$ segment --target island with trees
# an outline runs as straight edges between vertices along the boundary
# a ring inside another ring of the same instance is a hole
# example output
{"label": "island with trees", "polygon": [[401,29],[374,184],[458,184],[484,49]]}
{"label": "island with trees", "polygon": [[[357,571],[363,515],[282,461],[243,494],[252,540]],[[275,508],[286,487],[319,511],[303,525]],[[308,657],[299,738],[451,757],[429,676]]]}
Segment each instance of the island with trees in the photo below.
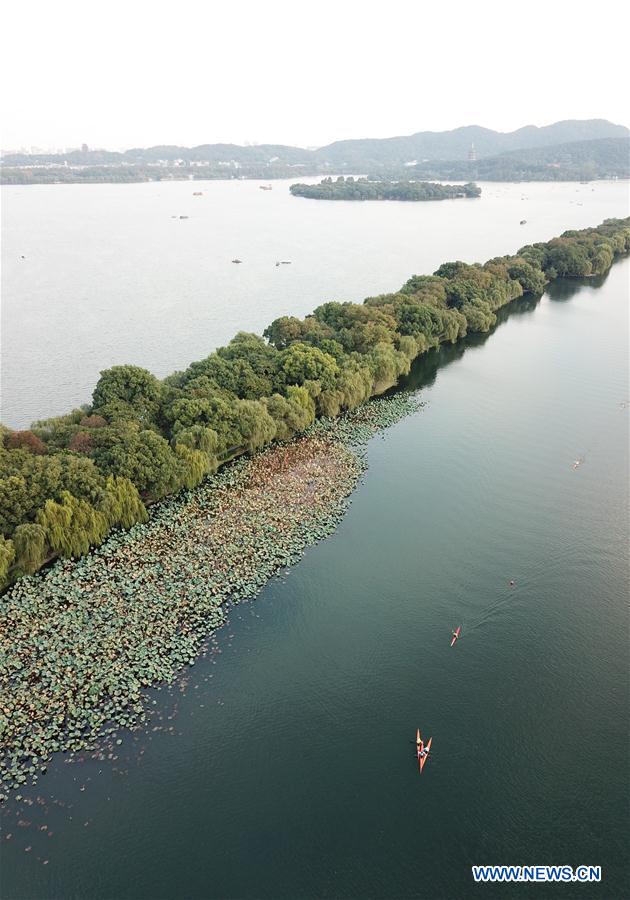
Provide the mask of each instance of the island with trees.
{"label": "island with trees", "polygon": [[199,484],[225,462],[303,433],[319,416],[327,419],[356,408],[397,383],[418,356],[444,342],[456,343],[469,333],[489,331],[495,323],[497,310],[525,293],[541,294],[547,282],[560,277],[581,277],[605,274],[617,256],[630,251],[630,218],[605,220],[599,227],[567,232],[549,241],[522,247],[516,254],[473,265],[458,261],[442,264],[433,275],[413,275],[399,290],[366,299],[363,303],[326,302],[303,319],[285,315],[271,323],[261,336],[240,332],[229,343],[161,381],[145,368],[120,364],[102,372],[88,406],[34,424],[26,431],[2,427],[0,445],[0,587],[36,572],[45,562],[57,557],[80,557],[102,542],[113,529],[127,529],[147,519],[147,505]]}
{"label": "island with trees", "polygon": [[351,176],[339,176],[334,180],[330,177],[325,178],[318,184],[297,183],[290,186],[290,192],[295,196],[313,199],[357,201],[383,200],[410,201],[425,201],[464,198],[475,198],[481,196],[481,190],[474,182],[461,185],[447,185],[429,182],[407,180],[403,181],[371,180],[365,177],[355,178]]}

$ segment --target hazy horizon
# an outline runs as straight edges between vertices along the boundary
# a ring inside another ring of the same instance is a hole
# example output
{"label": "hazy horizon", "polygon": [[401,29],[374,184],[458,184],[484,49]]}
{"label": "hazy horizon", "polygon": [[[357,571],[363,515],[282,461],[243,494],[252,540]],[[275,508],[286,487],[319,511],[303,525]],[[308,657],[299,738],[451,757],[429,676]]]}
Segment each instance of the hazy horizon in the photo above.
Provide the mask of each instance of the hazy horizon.
{"label": "hazy horizon", "polygon": [[[282,0],[272,0],[263,6],[244,2],[236,15],[228,8],[189,3],[185,18],[174,18],[172,7],[164,2],[127,4],[114,0],[97,20],[86,20],[84,4],[68,0],[61,20],[56,9],[38,0],[27,8],[9,7],[4,17],[6,39],[0,64],[1,78],[13,87],[3,92],[0,120],[2,148],[40,147],[46,149],[81,146],[118,150],[167,144],[190,146],[212,143],[257,144],[272,143],[311,148],[346,139],[391,137],[425,131],[444,131],[471,124],[507,133],[532,123],[540,127],[560,120],[602,118],[621,125],[628,119],[623,61],[625,56],[625,28],[612,26],[605,15],[584,19],[567,0],[552,4],[533,0],[518,27],[506,34],[504,7],[495,0],[469,4],[456,0],[438,11],[395,0],[381,14],[352,0],[342,6],[323,0],[315,13]],[[588,42],[588,65],[575,65],[576,50]]]}
{"label": "hazy horizon", "polygon": [[[270,145],[285,146],[307,150],[316,150],[328,144],[306,145],[293,142],[267,141],[250,141],[242,143],[228,140],[226,141],[203,141],[198,144],[185,144],[179,141],[160,141],[154,144],[127,146],[88,145],[89,150],[100,150],[112,152],[123,152],[141,147],[149,149],[156,146],[174,146],[192,149],[196,147],[222,143],[241,147]],[[509,133],[530,127],[542,128],[569,120],[565,118],[539,124],[529,122],[505,132],[498,129],[492,129],[485,125],[477,123],[465,123],[450,129],[443,129],[437,130],[418,128],[411,132],[404,134],[400,133],[377,136],[380,139],[394,138],[410,136],[419,133],[446,133],[464,128],[479,128],[486,129],[500,133]],[[66,150],[79,148],[80,144],[72,145],[68,144],[56,146],[37,145],[38,149],[48,152],[65,147]],[[368,134],[354,137],[340,136],[327,143],[331,144],[340,141],[350,140],[375,139],[375,135]],[[610,122],[614,124],[629,128],[624,122]],[[2,151],[13,150],[18,148],[10,148],[2,147]],[[600,117],[592,117],[592,120],[604,120]]]}

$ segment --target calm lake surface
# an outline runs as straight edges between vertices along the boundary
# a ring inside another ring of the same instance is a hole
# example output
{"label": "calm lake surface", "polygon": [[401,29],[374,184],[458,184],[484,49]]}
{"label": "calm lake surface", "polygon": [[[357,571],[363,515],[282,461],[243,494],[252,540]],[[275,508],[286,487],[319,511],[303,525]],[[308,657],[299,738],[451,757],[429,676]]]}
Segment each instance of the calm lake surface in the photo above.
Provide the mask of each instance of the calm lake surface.
{"label": "calm lake surface", "polygon": [[[261,332],[273,319],[283,314],[304,315],[328,299],[362,301],[366,296],[396,290],[412,273],[429,274],[446,260],[484,261],[491,256],[515,252],[522,244],[551,238],[567,229],[599,224],[606,217],[629,215],[628,182],[598,182],[590,184],[483,184],[481,199],[409,203],[331,203],[291,197],[288,182],[274,182],[272,191],[260,191],[258,181],[155,183],[151,184],[2,186],[3,225],[2,326],[2,397],[0,420],[14,428],[26,427],[35,419],[60,414],[89,401],[100,370],[121,362],[142,365],[162,377],[228,342],[238,330]],[[279,260],[290,260],[292,265],[275,267]]]}
{"label": "calm lake surface", "polygon": [[[630,259],[616,264],[606,279],[555,284],[540,301],[518,301],[492,335],[430,354],[409,377],[428,405],[370,442],[368,473],[337,533],[309,551],[286,578],[273,580],[257,600],[234,609],[213,653],[200,660],[172,690],[159,692],[147,733],[123,734],[116,761],[54,762],[38,788],[23,793],[34,805],[8,803],[3,822],[1,889],[2,898],[127,898],[133,900],[224,898],[460,898],[508,895],[508,890],[474,886],[469,867],[476,863],[602,865],[600,885],[522,885],[510,892],[523,897],[618,898],[630,896],[627,862],[628,810],[628,290]],[[495,220],[483,238],[469,224],[465,239],[479,246],[464,255],[463,225],[455,249],[416,267],[428,271],[446,256],[486,257],[518,245],[514,202],[503,235]],[[417,725],[433,740],[434,755],[419,776],[412,743]],[[550,207],[542,238],[578,221],[569,201],[559,212]],[[402,280],[408,259],[376,288]],[[462,639],[450,650],[450,629],[462,623]],[[541,186],[538,210],[547,190],[570,196],[568,188]],[[328,217],[328,206],[315,204],[312,215]],[[302,279],[298,266],[277,276]],[[427,239],[419,241],[419,259],[427,260]],[[333,205],[340,215],[371,215]],[[457,221],[444,203],[434,213]],[[425,215],[417,207],[401,215]]]}

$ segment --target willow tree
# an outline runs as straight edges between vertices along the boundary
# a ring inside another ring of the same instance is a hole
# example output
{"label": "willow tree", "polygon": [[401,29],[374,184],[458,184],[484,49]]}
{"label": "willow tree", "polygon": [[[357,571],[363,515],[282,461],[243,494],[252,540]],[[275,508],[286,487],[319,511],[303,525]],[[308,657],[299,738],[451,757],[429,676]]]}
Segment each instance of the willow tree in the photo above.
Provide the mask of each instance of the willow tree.
{"label": "willow tree", "polygon": [[39,524],[27,523],[17,526],[12,538],[15,555],[15,566],[19,574],[32,574],[41,566],[45,559],[46,543],[46,530]]}
{"label": "willow tree", "polygon": [[12,541],[0,535],[0,589],[4,587],[8,580],[8,573],[15,558],[15,548]]}
{"label": "willow tree", "polygon": [[86,501],[77,498],[66,491],[62,491],[59,503],[49,499],[37,516],[37,522],[44,532],[48,543],[53,550],[66,557],[79,557],[88,551],[90,547],[101,542],[108,531],[108,524],[104,514]]}

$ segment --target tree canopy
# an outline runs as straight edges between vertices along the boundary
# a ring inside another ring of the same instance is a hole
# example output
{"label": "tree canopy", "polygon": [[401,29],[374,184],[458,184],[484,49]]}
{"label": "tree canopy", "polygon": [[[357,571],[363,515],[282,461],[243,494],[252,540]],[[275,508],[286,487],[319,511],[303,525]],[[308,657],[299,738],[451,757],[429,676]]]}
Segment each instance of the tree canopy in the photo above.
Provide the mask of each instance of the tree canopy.
{"label": "tree canopy", "polygon": [[396,181],[338,176],[334,181],[331,177],[324,178],[319,184],[309,184],[297,183],[290,186],[290,190],[293,195],[312,199],[365,201],[373,200],[424,201],[463,198],[473,198],[481,196],[481,190],[475,183],[467,183],[463,185],[445,185],[432,182],[408,180]]}
{"label": "tree canopy", "polygon": [[551,278],[602,275],[617,256],[630,251],[630,219],[611,219],[596,228],[568,232],[550,241],[523,246],[516,255],[495,258],[482,265],[453,261],[442,264],[433,275],[412,275],[398,291],[367,298],[362,304],[329,300],[303,319],[284,315],[268,325],[262,337],[240,331],[227,345],[162,380],[134,365],[115,366],[102,372],[93,392],[92,404],[57,417],[33,423],[30,430],[16,431],[0,427],[0,586],[36,570],[53,555],[78,556],[100,543],[113,527],[128,528],[147,519],[146,504],[195,485],[234,455],[258,450],[274,440],[287,441],[307,428],[317,416],[336,416],[394,385],[416,357],[443,342],[455,342],[472,332],[487,332],[496,323],[496,311],[524,293],[540,294]]}

